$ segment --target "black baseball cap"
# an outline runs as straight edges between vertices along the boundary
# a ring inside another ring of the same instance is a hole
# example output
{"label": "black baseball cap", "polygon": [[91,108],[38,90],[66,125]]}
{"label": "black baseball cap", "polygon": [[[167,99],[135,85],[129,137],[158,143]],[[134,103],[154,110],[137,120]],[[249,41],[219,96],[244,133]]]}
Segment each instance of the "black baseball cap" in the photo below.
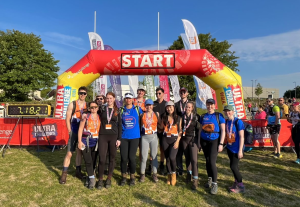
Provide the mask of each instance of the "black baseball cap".
{"label": "black baseball cap", "polygon": [[215,104],[215,100],[213,99],[207,99],[206,101],[206,105],[208,103]]}

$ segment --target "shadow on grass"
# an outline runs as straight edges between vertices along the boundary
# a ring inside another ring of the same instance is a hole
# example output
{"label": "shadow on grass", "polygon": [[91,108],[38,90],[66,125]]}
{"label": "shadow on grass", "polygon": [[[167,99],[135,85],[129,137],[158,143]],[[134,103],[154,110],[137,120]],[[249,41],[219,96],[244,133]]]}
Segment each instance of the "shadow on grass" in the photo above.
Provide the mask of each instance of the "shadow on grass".
{"label": "shadow on grass", "polygon": [[155,206],[166,207],[174,207],[177,205],[166,205],[161,203],[157,201],[156,201],[150,197],[140,193],[133,193],[133,196],[138,199],[142,201],[144,203]]}

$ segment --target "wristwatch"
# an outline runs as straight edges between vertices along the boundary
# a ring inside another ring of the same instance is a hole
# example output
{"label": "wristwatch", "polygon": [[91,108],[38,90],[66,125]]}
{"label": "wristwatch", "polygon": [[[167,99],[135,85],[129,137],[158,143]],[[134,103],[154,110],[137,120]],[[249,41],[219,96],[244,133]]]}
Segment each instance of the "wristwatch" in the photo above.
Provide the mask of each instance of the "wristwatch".
{"label": "wristwatch", "polygon": [[224,146],[224,144],[222,143],[220,143],[218,144]]}

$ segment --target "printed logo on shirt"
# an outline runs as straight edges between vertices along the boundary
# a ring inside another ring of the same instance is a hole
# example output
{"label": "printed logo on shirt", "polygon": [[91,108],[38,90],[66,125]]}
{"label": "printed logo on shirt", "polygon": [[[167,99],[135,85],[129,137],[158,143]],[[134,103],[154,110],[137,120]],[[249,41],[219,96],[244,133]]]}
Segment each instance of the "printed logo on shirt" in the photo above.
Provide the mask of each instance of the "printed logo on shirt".
{"label": "printed logo on shirt", "polygon": [[126,130],[127,129],[131,129],[135,127],[136,123],[136,118],[132,116],[129,116],[125,118],[125,124],[124,122],[125,125]]}

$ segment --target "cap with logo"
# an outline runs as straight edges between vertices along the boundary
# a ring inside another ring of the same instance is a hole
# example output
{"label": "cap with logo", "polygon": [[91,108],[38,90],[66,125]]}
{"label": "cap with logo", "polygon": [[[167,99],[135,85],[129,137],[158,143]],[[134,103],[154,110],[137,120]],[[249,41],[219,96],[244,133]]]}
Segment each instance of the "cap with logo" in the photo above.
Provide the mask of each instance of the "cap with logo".
{"label": "cap with logo", "polygon": [[148,99],[145,101],[145,105],[153,105],[154,103],[152,99]]}
{"label": "cap with logo", "polygon": [[165,105],[165,107],[170,106],[174,106],[174,103],[172,101],[168,101]]}
{"label": "cap with logo", "polygon": [[184,91],[188,92],[189,91],[185,88],[183,87],[181,88],[180,88],[179,92]]}
{"label": "cap with logo", "polygon": [[146,91],[146,87],[142,85],[140,85],[137,90],[142,90]]}
{"label": "cap with logo", "polygon": [[234,111],[234,107],[231,105],[228,105],[224,106],[223,112],[224,111]]}
{"label": "cap with logo", "polygon": [[207,103],[215,104],[215,100],[213,99],[207,99],[206,102]]}
{"label": "cap with logo", "polygon": [[125,96],[125,98],[131,98],[132,99],[133,98],[133,94],[131,93],[126,93]]}

